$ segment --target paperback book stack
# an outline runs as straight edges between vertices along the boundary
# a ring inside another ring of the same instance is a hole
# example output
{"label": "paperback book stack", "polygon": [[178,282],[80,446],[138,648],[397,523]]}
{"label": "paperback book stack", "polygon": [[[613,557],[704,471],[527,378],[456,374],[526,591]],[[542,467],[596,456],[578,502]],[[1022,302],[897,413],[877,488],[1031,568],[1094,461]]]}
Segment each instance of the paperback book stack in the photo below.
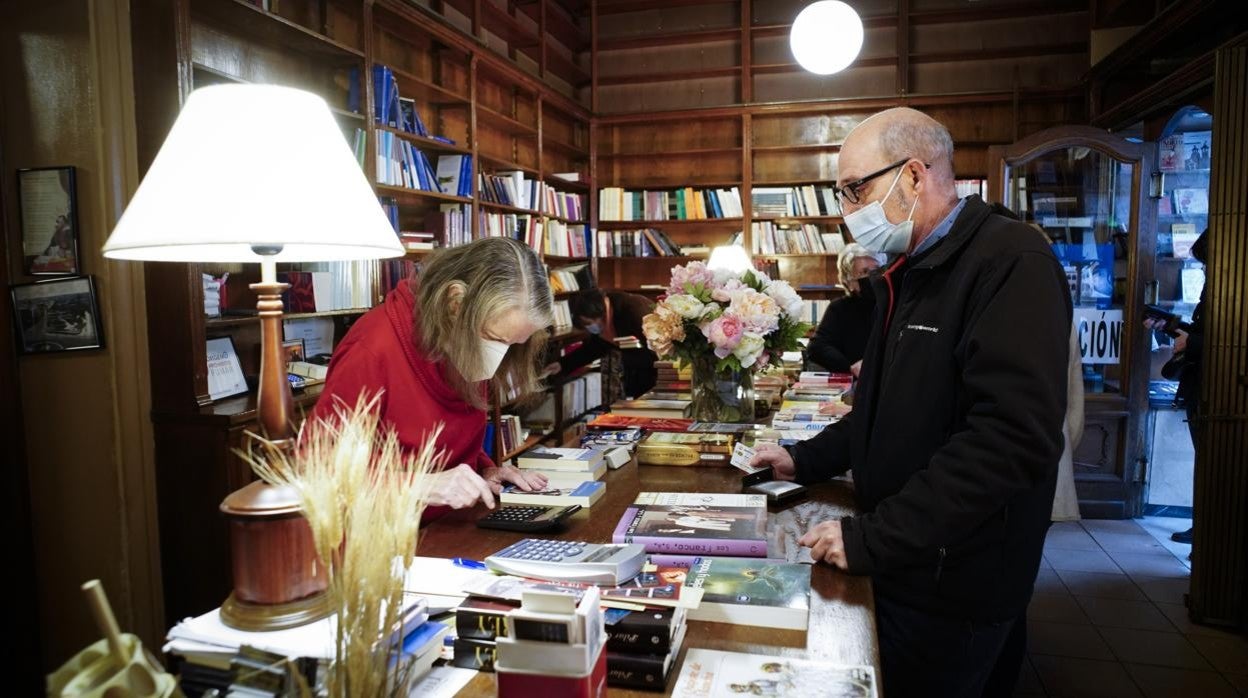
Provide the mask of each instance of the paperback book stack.
{"label": "paperback book stack", "polygon": [[[550,488],[577,488],[583,484],[592,483],[602,485],[605,491],[605,483],[595,482],[602,478],[608,468],[603,450],[593,448],[558,448],[539,446],[516,457],[515,462],[518,468],[546,476]],[[556,501],[550,501],[549,505],[557,505]]]}
{"label": "paperback book stack", "polygon": [[653,362],[656,369],[656,383],[653,390],[657,392],[687,392],[691,391],[692,371],[692,364],[681,367],[674,361],[660,361]]}
{"label": "paperback book stack", "polygon": [[521,606],[506,615],[506,634],[497,638],[497,695],[501,698],[543,696],[605,696],[607,675],[606,658],[606,637],[599,590],[592,586],[585,589],[578,605],[573,596],[553,592],[527,591],[522,594]]}
{"label": "paperback book stack", "polygon": [[607,611],[607,681],[610,686],[662,692],[666,690],[672,667],[681,650],[687,626],[685,608],[667,608],[651,607],[644,610],[626,611]]}
{"label": "paperback book stack", "polygon": [[619,400],[611,405],[611,413],[627,416],[670,418],[684,418],[689,416],[691,410],[692,402],[691,397],[687,399],[679,398],[668,399],[648,398],[642,398],[631,400]]}

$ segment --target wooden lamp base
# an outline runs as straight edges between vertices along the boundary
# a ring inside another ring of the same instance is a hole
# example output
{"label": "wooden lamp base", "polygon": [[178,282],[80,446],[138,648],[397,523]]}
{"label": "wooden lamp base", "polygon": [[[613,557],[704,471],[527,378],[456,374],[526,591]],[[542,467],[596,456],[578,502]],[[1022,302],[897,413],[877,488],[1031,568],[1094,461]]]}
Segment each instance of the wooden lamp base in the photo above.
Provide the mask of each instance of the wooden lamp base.
{"label": "wooden lamp base", "polygon": [[328,595],[324,590],[307,597],[286,603],[270,604],[257,604],[239,600],[233,592],[221,606],[220,615],[223,623],[238,630],[258,632],[282,630],[313,622],[329,615],[331,611]]}

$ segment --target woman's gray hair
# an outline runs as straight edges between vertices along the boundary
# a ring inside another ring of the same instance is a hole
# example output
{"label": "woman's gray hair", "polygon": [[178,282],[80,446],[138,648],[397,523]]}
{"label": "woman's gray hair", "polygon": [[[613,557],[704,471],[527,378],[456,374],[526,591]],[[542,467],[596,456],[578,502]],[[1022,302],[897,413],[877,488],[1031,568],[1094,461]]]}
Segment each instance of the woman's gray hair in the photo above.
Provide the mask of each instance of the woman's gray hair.
{"label": "woman's gray hair", "polygon": [[838,259],[838,278],[843,286],[845,279],[849,277],[852,272],[852,266],[855,259],[862,258],[868,258],[879,261],[879,258],[860,244],[856,243],[849,243],[842,251]]}

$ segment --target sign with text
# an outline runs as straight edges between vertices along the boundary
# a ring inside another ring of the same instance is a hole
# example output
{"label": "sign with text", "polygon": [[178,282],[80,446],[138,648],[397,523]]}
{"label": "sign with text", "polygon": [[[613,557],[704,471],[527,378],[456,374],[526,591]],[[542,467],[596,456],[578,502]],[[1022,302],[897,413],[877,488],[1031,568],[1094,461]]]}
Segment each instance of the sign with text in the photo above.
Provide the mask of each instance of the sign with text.
{"label": "sign with text", "polygon": [[1077,330],[1078,343],[1083,364],[1111,364],[1119,362],[1123,340],[1123,311],[1119,309],[1101,310],[1103,309],[1075,307],[1074,312],[1074,323]]}

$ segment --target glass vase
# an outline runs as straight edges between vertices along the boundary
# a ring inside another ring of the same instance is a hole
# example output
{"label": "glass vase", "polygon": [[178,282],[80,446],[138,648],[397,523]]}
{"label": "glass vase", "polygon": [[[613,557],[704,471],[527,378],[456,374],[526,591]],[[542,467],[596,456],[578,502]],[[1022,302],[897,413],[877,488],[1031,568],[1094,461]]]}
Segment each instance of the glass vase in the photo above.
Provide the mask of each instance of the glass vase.
{"label": "glass vase", "polygon": [[717,361],[713,354],[693,361],[691,388],[692,396],[692,419],[707,422],[753,422],[755,417],[755,407],[752,371],[729,368],[716,370]]}

